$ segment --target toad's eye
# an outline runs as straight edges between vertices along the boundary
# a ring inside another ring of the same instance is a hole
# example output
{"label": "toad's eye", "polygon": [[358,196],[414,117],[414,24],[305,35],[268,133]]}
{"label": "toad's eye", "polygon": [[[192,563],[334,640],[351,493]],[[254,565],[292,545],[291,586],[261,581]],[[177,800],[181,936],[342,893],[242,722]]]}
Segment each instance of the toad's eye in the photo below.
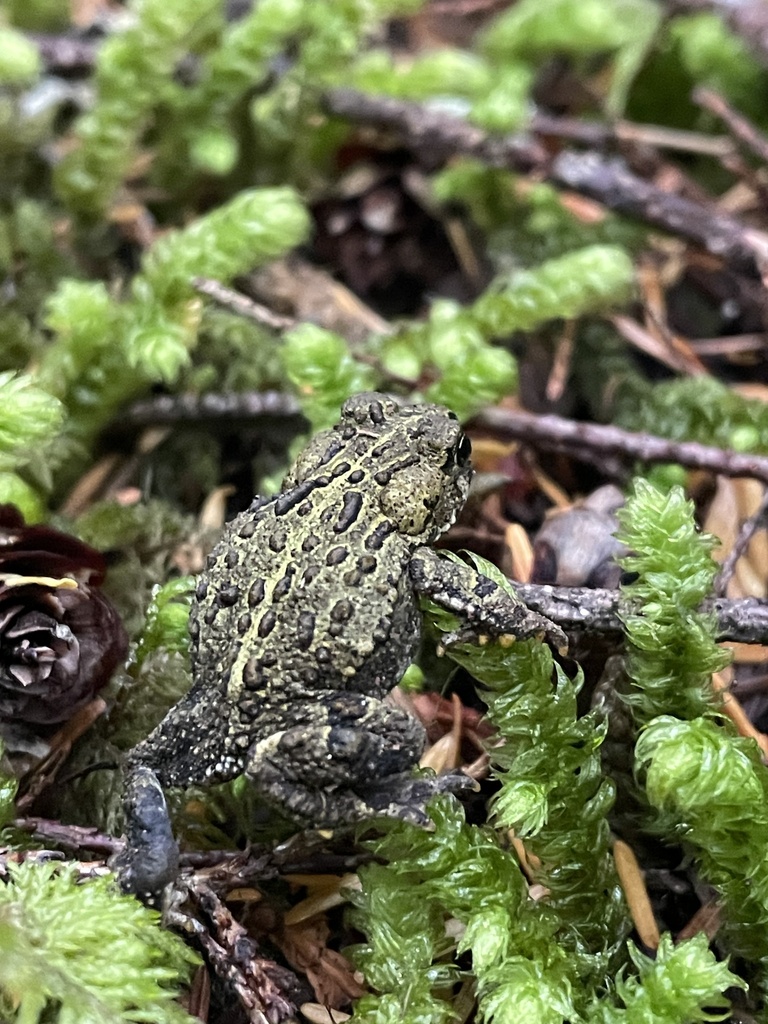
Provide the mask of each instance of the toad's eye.
{"label": "toad's eye", "polygon": [[466,435],[462,434],[458,442],[456,450],[456,458],[459,466],[465,463],[470,459],[472,448],[470,440]]}

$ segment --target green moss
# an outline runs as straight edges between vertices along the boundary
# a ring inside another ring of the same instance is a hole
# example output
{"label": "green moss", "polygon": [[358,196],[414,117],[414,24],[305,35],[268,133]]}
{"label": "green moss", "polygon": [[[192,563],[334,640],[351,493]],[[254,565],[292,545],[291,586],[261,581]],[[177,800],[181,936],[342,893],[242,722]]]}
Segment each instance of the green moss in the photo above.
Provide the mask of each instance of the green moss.
{"label": "green moss", "polygon": [[702,376],[694,378],[687,377],[650,385],[636,377],[628,378],[620,388],[616,400],[615,415],[617,423],[629,429],[649,432],[677,440],[689,440],[749,452],[768,453],[768,406],[762,401],[746,398],[713,377]]}
{"label": "green moss", "polygon": [[690,939],[675,944],[669,934],[662,935],[659,947],[652,959],[636,949],[630,949],[640,977],[622,976],[616,980],[616,995],[624,1005],[618,1008],[606,999],[594,1005],[589,1020],[595,1024],[693,1024],[726,1019],[731,1005],[724,994],[728,988],[746,988],[744,981],[728,970],[727,964],[718,962],[708,947],[707,937],[701,933]]}
{"label": "green moss", "polygon": [[308,230],[308,216],[295,191],[286,187],[244,191],[185,228],[166,233],[148,252],[124,302],[117,302],[102,283],[63,280],[48,301],[47,325],[56,333],[56,341],[46,351],[37,370],[41,385],[61,398],[69,410],[68,431],[77,441],[87,442],[123,405],[152,382],[174,381],[189,361],[189,351],[197,342],[203,303],[194,291],[192,280],[199,275],[227,280],[277,256],[300,242]]}
{"label": "green moss", "polygon": [[133,5],[138,18],[136,25],[112,36],[101,46],[96,71],[96,101],[91,110],[81,116],[75,128],[79,146],[58,165],[55,178],[58,195],[75,212],[86,217],[94,217],[104,212],[114,199],[137,154],[142,134],[150,122],[155,107],[170,90],[175,67],[188,50],[196,34],[218,10],[217,0],[141,0]]}
{"label": "green moss", "polygon": [[78,884],[74,868],[30,861],[19,865],[9,865],[9,880],[0,887],[0,989],[3,1020],[25,1024],[54,1020],[60,1024],[112,1024],[115,1020],[167,1024],[191,1024],[192,1020],[173,999],[177,989],[186,979],[192,965],[199,962],[182,941],[159,927],[159,914],[147,909],[133,898],[117,894],[109,877]]}
{"label": "green moss", "polygon": [[375,386],[375,377],[370,368],[356,361],[351,355],[347,342],[334,333],[310,324],[302,324],[285,334],[282,356],[287,375],[300,397],[303,411],[314,428],[328,427],[337,421],[339,407],[349,395]]}
{"label": "green moss", "polygon": [[46,447],[52,443],[61,427],[63,419],[63,409],[58,401],[39,387],[33,378],[25,374],[0,373],[0,469],[13,471],[23,467],[32,460],[39,460]]}
{"label": "green moss", "polygon": [[[492,804],[492,818],[499,828],[511,828],[526,841],[526,848],[542,862],[535,878],[551,893],[545,905],[558,917],[558,942],[581,957],[581,973],[600,977],[619,949],[629,927],[613,864],[607,816],[614,802],[613,783],[602,775],[600,751],[606,728],[595,711],[579,718],[576,700],[582,681],[580,674],[572,681],[554,661],[549,646],[532,640],[511,647],[466,645],[451,648],[447,654],[479,681],[489,720],[499,732],[490,750],[494,773],[502,785]],[[474,565],[514,596],[510,583],[495,567],[473,555]],[[429,611],[441,633],[456,626],[450,616]]]}
{"label": "green moss", "polygon": [[28,85],[40,75],[41,65],[40,57],[37,48],[23,34],[8,27],[0,25],[0,85],[8,85],[21,86]]}
{"label": "green moss", "polygon": [[633,553],[622,559],[624,570],[638,574],[636,581],[624,588],[625,596],[637,603],[638,611],[623,617],[629,643],[628,669],[637,690],[629,698],[641,723],[657,715],[672,714],[692,719],[718,706],[711,683],[712,673],[724,667],[730,660],[728,652],[718,647],[714,639],[714,619],[697,611],[699,604],[708,596],[718,568],[710,553],[717,539],[698,533],[693,518],[693,507],[678,486],[665,494],[642,479],[635,480],[635,491],[618,515],[622,527],[618,536]]}
{"label": "green moss", "polygon": [[683,721],[665,715],[652,720],[637,741],[636,765],[644,771],[647,796],[659,815],[657,827],[692,851],[703,877],[719,891],[724,904],[724,937],[731,951],[762,963],[763,983],[768,952],[768,875],[764,839],[768,829],[768,781],[756,742],[734,736],[731,730],[706,717]]}

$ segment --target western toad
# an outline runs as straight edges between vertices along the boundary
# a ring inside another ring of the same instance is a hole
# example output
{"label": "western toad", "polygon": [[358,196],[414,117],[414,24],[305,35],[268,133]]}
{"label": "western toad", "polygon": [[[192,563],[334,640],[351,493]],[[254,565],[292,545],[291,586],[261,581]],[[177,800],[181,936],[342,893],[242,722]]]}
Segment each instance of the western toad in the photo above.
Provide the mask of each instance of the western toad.
{"label": "western toad", "polygon": [[383,394],[362,393],[347,400],[338,425],[315,436],[301,453],[277,496],[257,499],[225,529],[198,584],[190,621],[194,685],[149,737],[128,754],[129,853],[123,863],[123,876],[139,873],[137,845],[148,846],[162,812],[161,787],[220,781],[245,773],[261,795],[304,824],[326,826],[384,814],[425,822],[424,804],[433,793],[470,784],[464,776],[423,777],[411,774],[424,746],[424,730],[414,718],[384,700],[415,655],[421,636],[420,594],[461,617],[474,633],[548,636],[561,646],[565,634],[469,567],[441,557],[429,547],[454,521],[466,499],[470,478],[470,445],[454,415],[440,406],[406,404]]}

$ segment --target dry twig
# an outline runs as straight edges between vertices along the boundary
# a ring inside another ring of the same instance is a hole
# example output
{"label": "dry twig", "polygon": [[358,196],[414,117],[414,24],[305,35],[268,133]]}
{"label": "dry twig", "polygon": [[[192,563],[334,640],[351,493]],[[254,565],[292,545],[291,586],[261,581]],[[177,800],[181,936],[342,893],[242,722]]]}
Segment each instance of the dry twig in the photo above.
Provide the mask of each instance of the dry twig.
{"label": "dry twig", "polygon": [[688,468],[706,470],[730,477],[752,477],[768,484],[768,457],[748,454],[692,442],[680,442],[640,432],[631,432],[615,426],[570,420],[552,415],[538,415],[496,407],[487,409],[474,418],[473,427],[491,431],[502,438],[530,443],[542,449],[561,452],[590,461],[597,455],[644,463],[678,463]]}
{"label": "dry twig", "polygon": [[733,136],[761,160],[768,164],[768,138],[742,114],[730,105],[724,97],[714,90],[700,87],[694,90],[693,97],[694,101],[721,119],[727,126]]}
{"label": "dry twig", "polygon": [[[581,633],[602,634],[608,638],[618,639],[623,633],[622,618],[628,613],[637,614],[639,609],[626,602],[619,590],[528,584],[515,584],[515,593],[530,609],[552,620],[568,633]],[[703,602],[699,611],[714,614],[716,621],[716,633],[718,641],[730,641],[751,644],[768,645],[768,602],[756,598],[730,599],[717,597]]]}
{"label": "dry twig", "polygon": [[563,151],[551,159],[540,144],[527,135],[493,136],[457,117],[430,106],[389,97],[373,96],[351,89],[333,89],[325,94],[325,105],[328,112],[355,122],[393,131],[408,145],[438,161],[459,153],[473,156],[493,166],[525,173],[535,173],[559,187],[568,189],[597,200],[607,207],[684,238],[738,268],[754,272],[757,258],[768,248],[768,239],[758,232],[748,230],[735,219],[719,213],[705,205],[666,191],[632,173],[621,159],[590,150],[585,152]]}
{"label": "dry twig", "polygon": [[[211,965],[219,976],[231,984],[251,1024],[274,1024],[292,1017],[295,1008],[285,991],[298,989],[298,982],[292,972],[258,955],[258,946],[206,882],[194,877],[178,884],[173,907],[168,911],[168,921],[177,928],[195,937],[205,952]],[[181,909],[182,904],[187,899],[206,920],[206,924],[194,913]]]}
{"label": "dry twig", "polygon": [[192,284],[196,291],[210,298],[218,304],[229,311],[253,321],[260,325],[276,331],[289,330],[297,326],[298,320],[278,314],[262,304],[255,301],[240,292],[226,286],[216,280],[208,278],[193,278]]}

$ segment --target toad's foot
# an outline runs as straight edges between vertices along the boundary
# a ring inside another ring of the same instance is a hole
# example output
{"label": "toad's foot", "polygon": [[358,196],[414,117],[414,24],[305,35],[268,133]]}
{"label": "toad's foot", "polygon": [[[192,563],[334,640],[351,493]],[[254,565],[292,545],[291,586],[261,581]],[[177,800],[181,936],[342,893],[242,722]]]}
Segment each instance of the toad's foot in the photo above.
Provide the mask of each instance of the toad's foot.
{"label": "toad's foot", "polygon": [[379,784],[374,783],[358,791],[368,807],[370,815],[395,818],[421,825],[429,825],[430,821],[426,805],[434,796],[444,793],[478,792],[479,784],[469,776],[459,771],[436,775],[421,774],[405,778],[399,777],[384,780]]}
{"label": "toad's foot", "polygon": [[282,771],[265,759],[250,770],[248,774],[257,791],[268,802],[276,805],[298,823],[311,828],[334,828],[383,817],[396,818],[420,825],[428,825],[430,821],[426,806],[431,798],[441,793],[478,790],[477,782],[459,771],[440,775],[415,775],[405,772],[385,777],[379,782],[358,783],[354,788],[340,786],[312,787],[294,780],[288,780]]}

